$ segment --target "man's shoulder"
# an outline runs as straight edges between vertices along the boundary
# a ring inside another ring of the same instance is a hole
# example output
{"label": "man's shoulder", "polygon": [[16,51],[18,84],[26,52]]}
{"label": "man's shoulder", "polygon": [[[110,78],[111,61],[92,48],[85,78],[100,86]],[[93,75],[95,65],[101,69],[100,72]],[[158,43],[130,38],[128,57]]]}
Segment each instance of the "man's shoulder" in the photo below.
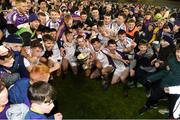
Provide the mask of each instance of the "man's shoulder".
{"label": "man's shoulder", "polygon": [[22,85],[29,84],[30,80],[29,78],[22,78],[18,80],[13,84],[16,85]]}

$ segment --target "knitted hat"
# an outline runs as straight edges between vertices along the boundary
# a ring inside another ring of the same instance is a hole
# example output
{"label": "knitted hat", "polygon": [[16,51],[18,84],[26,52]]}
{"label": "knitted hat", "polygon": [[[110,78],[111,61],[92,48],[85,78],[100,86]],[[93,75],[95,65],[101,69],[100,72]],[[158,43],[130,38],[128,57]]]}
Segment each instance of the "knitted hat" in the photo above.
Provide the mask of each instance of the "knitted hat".
{"label": "knitted hat", "polygon": [[173,44],[173,38],[171,36],[167,35],[163,35],[162,38],[162,39],[166,41],[170,44]]}
{"label": "knitted hat", "polygon": [[32,22],[36,20],[39,20],[37,15],[34,13],[32,13],[29,17],[29,22]]}
{"label": "knitted hat", "polygon": [[6,43],[10,43],[23,44],[23,42],[21,38],[22,37],[17,36],[19,35],[14,34],[10,34],[10,36],[9,34],[5,41]]}

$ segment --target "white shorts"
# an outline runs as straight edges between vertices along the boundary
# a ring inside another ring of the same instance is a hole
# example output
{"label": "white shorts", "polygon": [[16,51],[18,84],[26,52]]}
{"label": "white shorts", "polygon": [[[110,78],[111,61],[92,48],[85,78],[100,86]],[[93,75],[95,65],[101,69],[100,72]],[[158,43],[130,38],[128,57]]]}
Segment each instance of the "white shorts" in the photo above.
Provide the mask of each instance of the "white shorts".
{"label": "white shorts", "polygon": [[75,61],[69,61],[70,66],[75,67],[73,66],[77,66],[77,62]]}
{"label": "white shorts", "polygon": [[126,68],[127,67],[123,67],[119,68],[116,68],[114,72],[113,76],[119,76],[120,77]]}

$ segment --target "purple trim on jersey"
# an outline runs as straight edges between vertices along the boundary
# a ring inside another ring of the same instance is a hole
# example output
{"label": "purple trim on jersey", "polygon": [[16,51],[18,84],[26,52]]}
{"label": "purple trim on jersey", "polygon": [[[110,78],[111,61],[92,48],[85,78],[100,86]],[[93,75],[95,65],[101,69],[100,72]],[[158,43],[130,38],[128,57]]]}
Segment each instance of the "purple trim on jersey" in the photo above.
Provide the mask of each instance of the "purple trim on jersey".
{"label": "purple trim on jersey", "polygon": [[145,22],[145,26],[148,27],[151,22],[151,20],[146,20]]}
{"label": "purple trim on jersey", "polygon": [[28,17],[29,16],[25,15],[16,14],[16,17],[15,26],[17,26],[21,24],[27,23],[28,21]]}
{"label": "purple trim on jersey", "polygon": [[[28,22],[28,15],[27,14],[23,15],[20,15],[17,10],[14,10],[13,12],[8,15],[6,19],[7,19],[7,23],[10,24],[14,24],[17,28],[18,25],[23,24],[27,22]],[[15,17],[15,21],[14,19]]]}
{"label": "purple trim on jersey", "polygon": [[58,21],[54,22],[50,19],[47,23],[46,26],[50,28],[54,28],[54,27],[52,24],[57,24],[59,26],[54,26],[56,27],[58,27],[54,29],[58,29],[61,23],[61,21],[57,20]]}
{"label": "purple trim on jersey", "polygon": [[[64,18],[61,18],[61,21],[59,26],[59,29],[58,28],[57,37],[58,37],[56,40],[58,40],[62,38],[62,36],[65,31],[67,29],[67,26],[65,25],[65,23],[64,23]],[[76,23],[80,22],[80,17],[78,15],[75,15],[75,14],[72,15],[72,18],[73,18],[73,24]],[[79,18],[79,19],[78,19]],[[62,28],[61,28],[62,27]],[[60,28],[61,28],[61,29]]]}
{"label": "purple trim on jersey", "polygon": [[114,63],[113,60],[109,55],[102,51],[104,50],[101,50],[101,51],[102,53],[106,55],[107,59],[108,59],[109,65],[112,65],[115,69],[116,67]]}
{"label": "purple trim on jersey", "polygon": [[15,10],[14,10],[8,14],[6,18],[7,22],[7,24],[13,24],[13,17],[17,12],[16,8]]}

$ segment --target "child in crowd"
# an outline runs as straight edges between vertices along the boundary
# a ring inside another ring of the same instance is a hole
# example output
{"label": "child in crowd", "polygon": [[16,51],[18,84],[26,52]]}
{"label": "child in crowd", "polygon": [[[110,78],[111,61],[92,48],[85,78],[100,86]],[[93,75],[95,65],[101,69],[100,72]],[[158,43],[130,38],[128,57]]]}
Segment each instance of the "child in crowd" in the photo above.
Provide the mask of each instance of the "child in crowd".
{"label": "child in crowd", "polygon": [[38,81],[40,82],[37,82],[30,86],[28,90],[28,96],[29,98],[31,103],[30,110],[26,115],[25,119],[33,119],[31,120],[38,119],[49,119],[62,120],[62,115],[61,113],[57,113],[53,115],[55,116],[51,116],[47,118],[44,114],[48,114],[53,109],[54,105],[53,101],[55,96],[54,97],[54,92],[55,92],[53,87],[48,83],[42,81]]}
{"label": "child in crowd", "polygon": [[143,41],[140,41],[138,46],[139,50],[140,51],[136,53],[135,58],[137,62],[136,65],[135,72],[136,70],[135,76],[135,85],[137,81],[136,80],[137,80],[142,84],[144,84],[144,81],[143,81],[148,75],[153,74],[156,70],[156,69],[152,64],[151,66],[151,61],[156,57],[153,50],[152,49],[145,40],[141,40]]}
{"label": "child in crowd", "polygon": [[136,38],[138,34],[139,31],[137,27],[136,26],[136,21],[133,19],[129,19],[127,22],[127,26],[126,33],[129,38],[136,40]]}

